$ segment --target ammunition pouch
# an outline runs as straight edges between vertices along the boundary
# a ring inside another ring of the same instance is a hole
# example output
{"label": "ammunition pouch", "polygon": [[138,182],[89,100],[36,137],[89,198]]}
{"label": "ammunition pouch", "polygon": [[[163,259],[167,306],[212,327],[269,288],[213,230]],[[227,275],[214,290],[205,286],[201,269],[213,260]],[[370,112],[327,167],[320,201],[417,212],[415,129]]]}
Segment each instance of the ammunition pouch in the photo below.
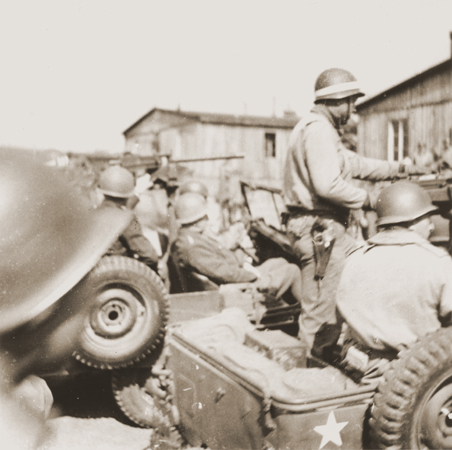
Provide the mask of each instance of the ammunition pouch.
{"label": "ammunition pouch", "polygon": [[317,217],[311,229],[311,234],[313,245],[316,266],[315,275],[315,280],[321,280],[325,275],[326,270],[336,238],[333,226],[333,220],[319,217]]}

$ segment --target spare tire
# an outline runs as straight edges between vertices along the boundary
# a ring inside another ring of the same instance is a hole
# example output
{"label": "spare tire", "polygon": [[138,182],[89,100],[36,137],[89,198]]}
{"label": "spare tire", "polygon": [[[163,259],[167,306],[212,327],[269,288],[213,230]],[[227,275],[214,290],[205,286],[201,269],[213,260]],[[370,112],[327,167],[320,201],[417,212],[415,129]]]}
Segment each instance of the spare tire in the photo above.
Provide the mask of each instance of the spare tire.
{"label": "spare tire", "polygon": [[423,339],[408,350],[400,354],[400,358],[394,362],[393,367],[387,372],[374,397],[374,402],[371,408],[371,415],[369,420],[370,434],[374,448],[409,449],[452,449],[452,328],[446,328],[439,330]]}
{"label": "spare tire", "polygon": [[119,256],[105,256],[88,276],[88,288],[92,291],[95,298],[81,335],[79,347],[73,354],[75,358],[86,365],[101,369],[111,369],[129,366],[150,354],[159,342],[163,340],[169,316],[169,302],[166,289],[162,281],[155,272],[143,263],[130,258]]}
{"label": "spare tire", "polygon": [[161,380],[152,374],[152,369],[140,368],[133,368],[119,370],[112,372],[112,386],[113,392],[116,402],[123,413],[133,422],[143,428],[170,428],[171,424],[171,405],[168,401],[168,393],[160,387]]}

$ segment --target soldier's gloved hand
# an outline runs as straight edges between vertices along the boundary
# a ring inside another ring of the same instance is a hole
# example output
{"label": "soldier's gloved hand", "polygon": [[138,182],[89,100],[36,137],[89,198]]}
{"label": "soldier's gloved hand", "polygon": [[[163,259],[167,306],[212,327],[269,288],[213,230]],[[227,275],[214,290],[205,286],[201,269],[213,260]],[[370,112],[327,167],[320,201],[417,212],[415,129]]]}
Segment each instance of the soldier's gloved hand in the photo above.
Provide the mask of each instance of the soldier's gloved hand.
{"label": "soldier's gloved hand", "polygon": [[399,172],[402,173],[409,175],[423,175],[432,173],[432,171],[426,168],[418,166],[413,164],[401,162],[399,168]]}
{"label": "soldier's gloved hand", "polygon": [[245,261],[242,267],[249,272],[250,272],[256,275],[257,279],[261,277],[261,273],[260,272],[257,268],[253,266],[249,263]]}
{"label": "soldier's gloved hand", "polygon": [[256,281],[254,283],[258,292],[269,295],[276,296],[276,294],[278,290],[270,274],[266,274],[268,275],[263,276]]}

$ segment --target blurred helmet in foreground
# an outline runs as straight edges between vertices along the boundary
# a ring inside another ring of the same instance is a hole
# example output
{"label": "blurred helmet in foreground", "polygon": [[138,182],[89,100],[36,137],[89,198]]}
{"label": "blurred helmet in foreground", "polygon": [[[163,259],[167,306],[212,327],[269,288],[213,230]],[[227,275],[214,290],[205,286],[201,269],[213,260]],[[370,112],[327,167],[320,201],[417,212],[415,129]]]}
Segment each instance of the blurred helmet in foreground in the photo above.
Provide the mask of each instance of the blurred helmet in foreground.
{"label": "blurred helmet in foreground", "polygon": [[0,292],[0,334],[7,332],[33,319],[55,303],[78,283],[97,263],[130,222],[130,213],[122,210],[108,209],[92,210],[84,198],[78,195],[59,171],[39,163],[31,158],[13,151],[5,150],[0,153],[1,162],[0,167],[0,218],[2,225],[2,238],[0,242],[0,274],[2,282],[2,288]]}

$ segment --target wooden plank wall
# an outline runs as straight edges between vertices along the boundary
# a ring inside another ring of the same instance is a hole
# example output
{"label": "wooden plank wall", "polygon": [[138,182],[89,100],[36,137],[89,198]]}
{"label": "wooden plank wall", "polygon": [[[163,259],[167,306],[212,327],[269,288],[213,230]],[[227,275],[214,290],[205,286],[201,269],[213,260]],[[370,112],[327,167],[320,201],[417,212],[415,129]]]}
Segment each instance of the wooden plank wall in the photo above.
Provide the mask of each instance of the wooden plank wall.
{"label": "wooden plank wall", "polygon": [[388,121],[405,117],[408,119],[409,147],[409,152],[412,157],[428,152],[432,154],[440,155],[452,145],[451,141],[452,135],[452,101],[444,103],[425,105],[403,110],[374,114],[361,118],[358,128],[358,152],[370,157],[382,159],[387,159]]}
{"label": "wooden plank wall", "polygon": [[[244,159],[238,159],[201,162],[182,164],[188,172],[204,180],[215,189],[219,189],[220,178],[232,177],[236,180],[243,179],[277,187],[281,186],[282,171],[291,130],[251,127],[232,126],[199,123],[191,125],[163,130],[159,133],[160,144],[160,152],[173,154],[173,159],[183,159],[206,158],[214,156],[222,156],[245,155]],[[276,158],[264,158],[264,149],[265,133],[276,133]]]}
{"label": "wooden plank wall", "polygon": [[360,111],[360,122],[358,128],[358,152],[367,156],[383,159],[387,157],[388,121],[408,118],[409,143],[409,151],[411,156],[417,156],[422,153],[426,158],[426,153],[440,155],[451,146],[452,130],[452,70],[449,65],[438,73],[432,73],[426,77],[398,92],[390,93],[379,102]]}

